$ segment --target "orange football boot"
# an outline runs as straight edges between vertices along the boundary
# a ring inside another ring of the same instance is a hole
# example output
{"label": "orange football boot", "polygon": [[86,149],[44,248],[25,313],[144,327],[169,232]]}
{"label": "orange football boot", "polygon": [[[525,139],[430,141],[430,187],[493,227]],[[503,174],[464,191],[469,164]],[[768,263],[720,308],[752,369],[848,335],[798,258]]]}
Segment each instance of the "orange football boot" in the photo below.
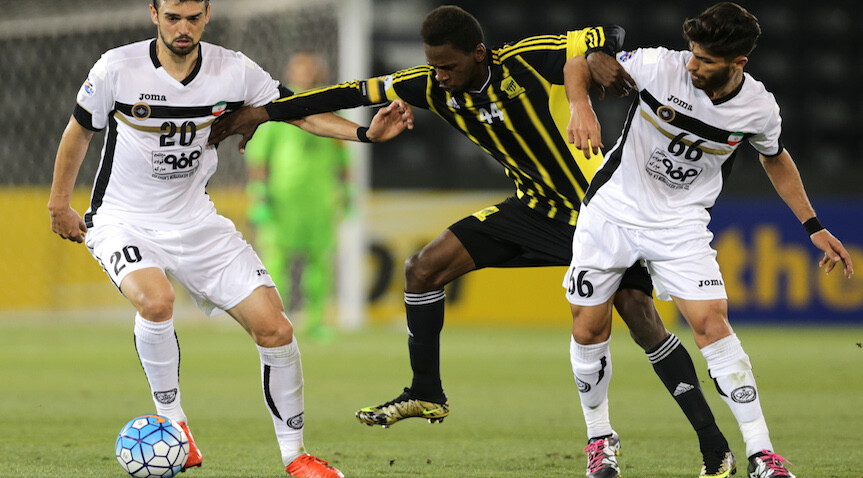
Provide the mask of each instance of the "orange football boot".
{"label": "orange football boot", "polygon": [[196,467],[200,467],[202,464],[202,453],[195,443],[194,439],[186,422],[178,422],[178,423],[186,434],[189,444],[189,450],[186,463],[181,471],[184,471],[189,468]]}
{"label": "orange football boot", "polygon": [[303,454],[298,457],[285,468],[289,477],[316,478],[344,478],[343,473],[337,469],[331,466],[327,462],[309,454]]}

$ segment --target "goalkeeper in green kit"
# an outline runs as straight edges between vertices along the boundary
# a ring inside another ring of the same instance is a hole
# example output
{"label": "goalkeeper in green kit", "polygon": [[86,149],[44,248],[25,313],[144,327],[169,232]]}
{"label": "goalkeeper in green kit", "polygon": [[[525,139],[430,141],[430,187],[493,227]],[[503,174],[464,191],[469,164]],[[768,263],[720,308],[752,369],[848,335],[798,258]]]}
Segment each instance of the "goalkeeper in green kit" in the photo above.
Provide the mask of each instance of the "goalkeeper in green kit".
{"label": "goalkeeper in green kit", "polygon": [[[245,155],[249,168],[248,192],[250,196],[249,221],[254,228],[255,247],[277,286],[287,311],[303,310],[298,326],[301,333],[314,340],[329,341],[334,333],[325,323],[328,300],[333,289],[334,263],[338,225],[349,202],[347,182],[348,158],[345,146],[338,140],[311,135],[287,123],[270,122],[260,126],[246,148]],[[327,74],[323,59],[315,54],[301,51],[292,55],[285,70],[285,82],[295,91],[302,91],[324,84]]]}

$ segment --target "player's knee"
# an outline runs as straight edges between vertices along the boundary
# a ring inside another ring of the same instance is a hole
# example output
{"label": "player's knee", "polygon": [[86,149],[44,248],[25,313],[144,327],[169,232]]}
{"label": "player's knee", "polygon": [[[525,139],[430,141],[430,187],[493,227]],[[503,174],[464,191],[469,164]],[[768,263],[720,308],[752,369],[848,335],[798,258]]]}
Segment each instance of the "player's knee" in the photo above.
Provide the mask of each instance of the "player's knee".
{"label": "player's knee", "polygon": [[289,344],[293,341],[293,328],[291,322],[283,316],[279,319],[270,321],[256,326],[251,332],[256,344],[262,347],[276,347]]}
{"label": "player's knee", "polygon": [[732,330],[728,321],[726,308],[722,304],[718,303],[694,311],[690,310],[687,319],[693,332],[696,337],[696,341],[702,343],[711,343],[716,341],[731,334]]}
{"label": "player's knee", "polygon": [[606,320],[602,318],[581,316],[574,312],[573,317],[573,322],[572,337],[578,344],[585,345],[590,345],[604,342],[609,339],[611,328],[610,317]]}
{"label": "player's knee", "polygon": [[173,317],[173,311],[174,295],[172,291],[166,290],[167,291],[147,295],[140,298],[138,302],[138,313],[147,320],[155,322],[165,321]]}
{"label": "player's knee", "polygon": [[440,289],[446,284],[442,280],[439,268],[426,259],[419,253],[411,256],[405,262],[405,272],[406,290],[410,292],[427,292]]}

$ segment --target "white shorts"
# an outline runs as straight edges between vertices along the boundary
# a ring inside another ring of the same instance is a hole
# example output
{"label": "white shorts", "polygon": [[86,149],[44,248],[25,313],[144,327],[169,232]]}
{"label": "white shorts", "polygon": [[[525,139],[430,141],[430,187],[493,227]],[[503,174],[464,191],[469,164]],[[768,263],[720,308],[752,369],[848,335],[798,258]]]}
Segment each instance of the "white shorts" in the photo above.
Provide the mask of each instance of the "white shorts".
{"label": "white shorts", "polygon": [[274,283],[254,250],[242,237],[230,220],[214,213],[190,228],[175,230],[155,230],[136,226],[117,224],[105,224],[93,227],[87,231],[85,244],[119,290],[124,278],[131,272],[146,268],[157,268],[174,278],[186,288],[199,308],[207,315],[213,316],[236,306],[260,285],[274,287]]}
{"label": "white shorts", "polygon": [[575,305],[590,306],[602,304],[609,300],[617,289],[625,270],[637,261],[643,261],[650,273],[659,299],[668,300],[673,296],[689,300],[711,300],[728,298],[716,258],[716,251],[709,246],[714,236],[705,225],[700,224],[672,229],[634,229],[622,227],[613,223],[586,207],[580,212],[573,240],[573,259],[563,281],[568,301]]}

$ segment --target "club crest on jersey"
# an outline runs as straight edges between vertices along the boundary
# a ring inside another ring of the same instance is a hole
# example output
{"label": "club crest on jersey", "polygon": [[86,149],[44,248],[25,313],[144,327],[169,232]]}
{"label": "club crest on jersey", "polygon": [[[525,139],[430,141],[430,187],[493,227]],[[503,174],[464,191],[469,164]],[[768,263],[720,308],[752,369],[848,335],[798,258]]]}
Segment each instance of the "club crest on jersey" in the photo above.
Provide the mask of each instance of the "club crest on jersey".
{"label": "club crest on jersey", "polygon": [[501,86],[501,90],[505,92],[508,98],[513,98],[525,92],[525,89],[518,84],[513,77],[507,77],[502,81]]}
{"label": "club crest on jersey", "polygon": [[138,103],[132,106],[132,116],[139,120],[144,120],[150,117],[151,113],[151,108],[145,103]]}
{"label": "club crest on jersey", "polygon": [[95,87],[93,83],[89,77],[88,77],[83,86],[84,90],[87,95],[91,96],[93,95],[95,91]]}
{"label": "club crest on jersey", "polygon": [[731,146],[735,146],[741,142],[745,135],[744,133],[740,132],[735,132],[728,136],[727,143]]}
{"label": "club crest on jersey", "polygon": [[621,53],[618,58],[618,61],[622,63],[627,61],[632,57],[633,53],[633,51],[628,51]]}
{"label": "club crest on jersey", "polygon": [[227,106],[227,102],[221,101],[212,106],[212,115],[216,117],[220,116],[222,114],[226,111]]}
{"label": "club crest on jersey", "polygon": [[676,114],[675,110],[668,106],[663,105],[656,109],[656,113],[660,120],[667,122],[671,122],[675,118]]}

